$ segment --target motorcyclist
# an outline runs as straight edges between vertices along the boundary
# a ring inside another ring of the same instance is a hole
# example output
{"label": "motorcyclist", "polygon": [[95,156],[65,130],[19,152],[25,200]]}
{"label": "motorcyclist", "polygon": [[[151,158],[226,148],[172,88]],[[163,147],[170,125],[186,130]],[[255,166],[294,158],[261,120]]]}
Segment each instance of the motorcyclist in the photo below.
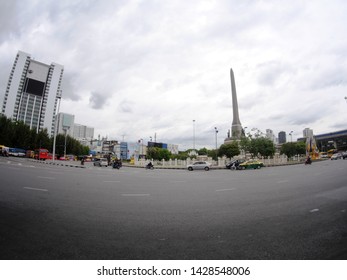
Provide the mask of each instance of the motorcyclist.
{"label": "motorcyclist", "polygon": [[239,166],[240,162],[241,161],[237,160],[232,164],[231,169],[233,170],[237,170]]}
{"label": "motorcyclist", "polygon": [[147,166],[146,167],[150,169],[151,168],[153,168],[153,165],[151,161],[147,164]]}
{"label": "motorcyclist", "polygon": [[311,157],[309,156],[307,156],[305,163],[306,164],[311,164],[312,162]]}
{"label": "motorcyclist", "polygon": [[113,168],[120,168],[122,165],[121,161],[117,159],[115,159],[113,163]]}

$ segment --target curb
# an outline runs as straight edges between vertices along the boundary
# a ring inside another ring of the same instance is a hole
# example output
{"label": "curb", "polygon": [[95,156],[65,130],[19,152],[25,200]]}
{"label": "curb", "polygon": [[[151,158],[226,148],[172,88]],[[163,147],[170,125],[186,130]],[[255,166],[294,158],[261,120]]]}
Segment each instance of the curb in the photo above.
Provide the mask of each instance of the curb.
{"label": "curb", "polygon": [[31,160],[34,162],[45,164],[55,165],[60,166],[72,167],[79,168],[86,168],[86,166],[76,165],[72,164],[68,164],[53,162],[49,162],[37,160]]}

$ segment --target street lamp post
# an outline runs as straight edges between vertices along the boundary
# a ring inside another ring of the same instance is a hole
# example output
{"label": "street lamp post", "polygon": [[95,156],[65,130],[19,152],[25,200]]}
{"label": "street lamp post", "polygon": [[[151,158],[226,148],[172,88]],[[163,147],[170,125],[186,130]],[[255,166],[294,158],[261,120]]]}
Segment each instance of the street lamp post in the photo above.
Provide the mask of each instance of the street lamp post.
{"label": "street lamp post", "polygon": [[66,160],[66,153],[67,139],[67,132],[68,128],[65,127],[64,129],[65,133],[65,137],[64,148],[64,160]]}
{"label": "street lamp post", "polygon": [[55,119],[54,130],[53,145],[52,159],[53,163],[55,160],[56,144],[57,127],[57,120],[60,107],[60,104],[62,95],[62,91],[60,90],[59,94],[60,93],[57,97],[59,100],[57,114],[56,112]]}
{"label": "street lamp post", "polygon": [[289,134],[291,138],[291,143],[292,141],[292,136],[293,132],[292,130]]}
{"label": "street lamp post", "polygon": [[193,120],[193,149],[195,152],[195,120]]}
{"label": "street lamp post", "polygon": [[217,127],[213,128],[215,129],[215,138],[216,152],[218,147],[217,142],[217,137],[218,131]]}

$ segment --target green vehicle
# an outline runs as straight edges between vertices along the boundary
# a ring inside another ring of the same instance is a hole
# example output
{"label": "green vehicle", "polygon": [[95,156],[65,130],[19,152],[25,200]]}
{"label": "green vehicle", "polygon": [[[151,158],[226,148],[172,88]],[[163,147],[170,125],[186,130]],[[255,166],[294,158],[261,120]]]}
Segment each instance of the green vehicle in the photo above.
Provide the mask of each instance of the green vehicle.
{"label": "green vehicle", "polygon": [[244,169],[259,169],[264,166],[263,162],[261,162],[257,160],[249,160],[245,162],[240,164],[239,167],[239,169],[243,170]]}

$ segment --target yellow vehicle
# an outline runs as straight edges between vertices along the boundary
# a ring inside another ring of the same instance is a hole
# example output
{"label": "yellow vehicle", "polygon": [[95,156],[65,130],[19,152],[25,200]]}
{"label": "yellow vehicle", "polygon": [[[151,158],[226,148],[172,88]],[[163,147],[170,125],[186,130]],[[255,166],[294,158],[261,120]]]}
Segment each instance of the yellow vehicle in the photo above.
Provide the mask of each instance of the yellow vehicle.
{"label": "yellow vehicle", "polygon": [[327,154],[329,158],[331,158],[333,154],[337,153],[337,149],[331,149],[327,151]]}
{"label": "yellow vehicle", "polygon": [[320,158],[328,158],[328,153],[326,152],[320,152],[319,154]]}
{"label": "yellow vehicle", "polygon": [[263,162],[256,160],[249,160],[245,162],[240,164],[238,168],[239,169],[259,169],[264,166]]}

